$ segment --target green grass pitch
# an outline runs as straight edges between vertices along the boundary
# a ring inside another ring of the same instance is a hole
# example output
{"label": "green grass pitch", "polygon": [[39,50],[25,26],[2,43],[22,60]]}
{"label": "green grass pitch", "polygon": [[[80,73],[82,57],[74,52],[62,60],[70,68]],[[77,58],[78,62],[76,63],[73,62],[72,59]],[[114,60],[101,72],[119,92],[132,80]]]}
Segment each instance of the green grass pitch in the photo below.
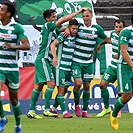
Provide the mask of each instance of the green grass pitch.
{"label": "green grass pitch", "polygon": [[[55,118],[45,117],[42,119],[30,119],[25,115],[23,115],[21,116],[22,128],[23,133],[133,133],[133,114],[129,113],[122,113],[122,117],[120,118],[118,118],[119,124],[119,129],[118,131],[114,131],[110,126],[109,115],[104,116],[106,117],[100,118],[96,118],[96,114],[90,114],[91,118],[80,118],[76,117],[73,113],[73,118],[69,118],[69,119],[62,118],[62,115],[60,115],[60,118]],[[1,133],[14,133],[14,121],[15,123],[14,116],[12,115],[7,115],[8,121],[8,122],[5,126],[5,128],[3,132]]]}

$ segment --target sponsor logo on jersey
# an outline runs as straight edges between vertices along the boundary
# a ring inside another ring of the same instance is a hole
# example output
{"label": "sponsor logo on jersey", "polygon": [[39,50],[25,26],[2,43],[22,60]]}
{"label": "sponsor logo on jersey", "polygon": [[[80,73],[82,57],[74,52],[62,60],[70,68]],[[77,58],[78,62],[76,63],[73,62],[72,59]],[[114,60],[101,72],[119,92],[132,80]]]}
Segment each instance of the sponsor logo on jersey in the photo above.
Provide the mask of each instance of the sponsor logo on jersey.
{"label": "sponsor logo on jersey", "polygon": [[127,42],[127,38],[123,36],[122,35],[121,40],[122,40]]}
{"label": "sponsor logo on jersey", "polygon": [[92,32],[91,34],[87,33],[83,33],[79,32],[79,35],[80,37],[91,38],[91,39],[94,38],[94,34]]}
{"label": "sponsor logo on jersey", "polygon": [[72,42],[69,40],[67,45],[75,45],[75,42]]}
{"label": "sponsor logo on jersey", "polygon": [[8,30],[8,34],[11,34],[12,32],[12,30]]}
{"label": "sponsor logo on jersey", "polygon": [[10,38],[10,34],[6,34],[2,33],[0,35],[1,38]]}

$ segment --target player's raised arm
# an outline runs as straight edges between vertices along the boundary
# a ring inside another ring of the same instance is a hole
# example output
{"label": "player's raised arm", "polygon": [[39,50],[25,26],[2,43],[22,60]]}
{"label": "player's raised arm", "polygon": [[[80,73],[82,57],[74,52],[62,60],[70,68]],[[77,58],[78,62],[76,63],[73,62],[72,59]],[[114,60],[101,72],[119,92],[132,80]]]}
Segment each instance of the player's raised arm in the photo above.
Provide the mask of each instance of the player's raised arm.
{"label": "player's raised arm", "polygon": [[87,10],[89,8],[80,8],[79,10],[73,13],[68,15],[61,19],[56,22],[56,26],[60,26],[61,24],[70,20],[74,17],[80,13],[84,10]]}

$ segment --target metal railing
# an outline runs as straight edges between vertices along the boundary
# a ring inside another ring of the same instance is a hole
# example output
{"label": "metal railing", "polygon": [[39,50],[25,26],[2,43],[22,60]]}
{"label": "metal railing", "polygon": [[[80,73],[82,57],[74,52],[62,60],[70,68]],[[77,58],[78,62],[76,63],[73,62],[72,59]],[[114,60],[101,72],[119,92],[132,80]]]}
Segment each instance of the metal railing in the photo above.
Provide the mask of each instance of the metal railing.
{"label": "metal railing", "polygon": [[120,17],[112,16],[105,16],[99,15],[101,16],[95,16],[97,20],[98,19],[105,19],[103,18],[108,19],[113,19],[118,20],[119,18]]}

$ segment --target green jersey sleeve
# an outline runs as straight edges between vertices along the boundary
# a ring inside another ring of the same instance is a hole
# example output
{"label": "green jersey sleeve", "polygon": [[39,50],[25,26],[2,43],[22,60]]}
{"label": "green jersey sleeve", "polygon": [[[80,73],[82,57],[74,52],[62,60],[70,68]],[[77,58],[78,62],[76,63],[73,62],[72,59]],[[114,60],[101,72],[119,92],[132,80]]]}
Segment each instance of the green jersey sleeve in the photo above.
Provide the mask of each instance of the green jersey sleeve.
{"label": "green jersey sleeve", "polygon": [[56,27],[56,21],[51,22],[45,23],[46,30],[47,28],[49,31],[53,31]]}
{"label": "green jersey sleeve", "polygon": [[128,45],[129,44],[129,40],[131,35],[129,34],[131,34],[128,29],[125,29],[121,31],[119,37],[119,42],[120,46],[122,44]]}
{"label": "green jersey sleeve", "polygon": [[99,25],[96,25],[97,30],[98,32],[98,36],[102,39],[104,40],[107,36],[104,32],[103,28]]}
{"label": "green jersey sleeve", "polygon": [[60,32],[59,28],[56,27],[52,34],[52,41],[54,41],[60,33]]}
{"label": "green jersey sleeve", "polygon": [[56,41],[57,39],[60,43],[64,41],[64,37],[62,33],[60,33],[56,39]]}
{"label": "green jersey sleeve", "polygon": [[15,24],[14,26],[17,32],[18,33],[16,33],[19,40],[24,39],[22,38],[27,38],[27,37],[23,28],[20,24]]}

